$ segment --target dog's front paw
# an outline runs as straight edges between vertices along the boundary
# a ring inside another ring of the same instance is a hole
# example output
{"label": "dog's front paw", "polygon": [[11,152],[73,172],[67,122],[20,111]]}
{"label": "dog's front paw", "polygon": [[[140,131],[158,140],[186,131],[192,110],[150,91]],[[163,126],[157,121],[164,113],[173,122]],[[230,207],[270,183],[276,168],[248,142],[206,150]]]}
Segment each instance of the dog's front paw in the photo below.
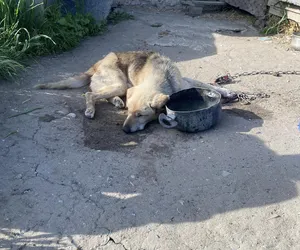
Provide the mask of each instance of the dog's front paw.
{"label": "dog's front paw", "polygon": [[85,116],[88,118],[93,119],[95,114],[95,109],[91,108],[87,108],[85,112]]}
{"label": "dog's front paw", "polygon": [[116,107],[121,109],[125,107],[125,105],[123,101],[120,97],[115,97],[113,100],[113,105]]}

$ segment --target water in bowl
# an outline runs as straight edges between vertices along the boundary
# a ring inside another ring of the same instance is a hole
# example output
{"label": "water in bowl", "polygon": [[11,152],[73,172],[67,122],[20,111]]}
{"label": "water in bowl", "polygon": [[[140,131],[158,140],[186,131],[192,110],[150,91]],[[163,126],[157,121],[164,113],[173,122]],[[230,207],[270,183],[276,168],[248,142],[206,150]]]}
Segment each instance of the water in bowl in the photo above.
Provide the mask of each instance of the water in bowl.
{"label": "water in bowl", "polygon": [[207,108],[208,106],[209,108],[209,103],[204,101],[203,99],[181,99],[183,100],[178,100],[171,102],[168,106],[168,108],[174,111],[193,111]]}

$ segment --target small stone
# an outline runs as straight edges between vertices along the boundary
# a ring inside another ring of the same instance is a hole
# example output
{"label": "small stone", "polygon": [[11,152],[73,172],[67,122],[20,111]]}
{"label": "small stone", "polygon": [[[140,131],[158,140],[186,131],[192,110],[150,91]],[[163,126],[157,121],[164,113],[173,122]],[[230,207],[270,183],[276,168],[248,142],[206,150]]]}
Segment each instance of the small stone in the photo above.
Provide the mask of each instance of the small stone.
{"label": "small stone", "polygon": [[151,27],[160,27],[164,24],[160,23],[155,23],[151,24]]}
{"label": "small stone", "polygon": [[222,176],[225,177],[229,176],[231,173],[227,171],[222,171]]}
{"label": "small stone", "polygon": [[66,116],[72,118],[76,118],[76,114],[74,113],[70,113]]}
{"label": "small stone", "polygon": [[62,109],[64,110],[59,110],[55,111],[56,114],[65,115],[66,115],[70,112],[66,109]]}
{"label": "small stone", "polygon": [[131,141],[126,143],[120,144],[123,146],[134,146],[138,145],[138,143],[133,141]]}
{"label": "small stone", "polygon": [[14,178],[18,179],[22,179],[23,175],[21,174],[19,174]]}

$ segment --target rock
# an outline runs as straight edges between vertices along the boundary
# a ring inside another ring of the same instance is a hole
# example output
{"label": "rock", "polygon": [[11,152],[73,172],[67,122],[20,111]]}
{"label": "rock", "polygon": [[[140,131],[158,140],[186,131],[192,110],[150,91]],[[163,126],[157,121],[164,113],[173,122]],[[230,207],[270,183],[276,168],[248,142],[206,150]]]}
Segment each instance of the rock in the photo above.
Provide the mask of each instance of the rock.
{"label": "rock", "polygon": [[[113,2],[113,0],[85,0],[84,3],[84,10],[85,12],[90,14],[98,21],[100,21],[107,18],[108,14],[110,13]],[[63,8],[64,9],[73,14],[77,13],[76,12],[76,1],[66,0],[62,0]],[[48,0],[46,6],[48,6],[56,2],[55,0]]]}
{"label": "rock", "polygon": [[227,171],[222,171],[222,176],[225,177],[229,176],[231,173]]}
{"label": "rock", "polygon": [[74,113],[69,113],[67,116],[67,117],[72,118],[76,118],[76,114]]}
{"label": "rock", "polygon": [[21,174],[19,174],[14,178],[18,179],[22,179],[23,175]]}
{"label": "rock", "polygon": [[162,26],[164,24],[160,23],[154,23],[149,26],[157,28]]}
{"label": "rock", "polygon": [[159,8],[174,7],[178,6],[179,7],[181,6],[180,1],[181,0],[114,0],[114,4],[117,5],[132,5],[141,6],[145,5],[159,7]]}
{"label": "rock", "polygon": [[198,7],[192,6],[194,7],[190,6],[188,10],[187,15],[188,15],[192,17],[194,17],[202,15],[203,9],[203,7]]}
{"label": "rock", "polygon": [[94,0],[86,0],[84,1],[85,5],[85,12],[89,13],[98,21],[105,19],[109,14],[110,13],[113,1],[114,0],[100,0],[102,1]]}
{"label": "rock", "polygon": [[61,109],[63,110],[59,110],[55,111],[56,114],[63,115],[67,115],[69,113],[68,109]]}

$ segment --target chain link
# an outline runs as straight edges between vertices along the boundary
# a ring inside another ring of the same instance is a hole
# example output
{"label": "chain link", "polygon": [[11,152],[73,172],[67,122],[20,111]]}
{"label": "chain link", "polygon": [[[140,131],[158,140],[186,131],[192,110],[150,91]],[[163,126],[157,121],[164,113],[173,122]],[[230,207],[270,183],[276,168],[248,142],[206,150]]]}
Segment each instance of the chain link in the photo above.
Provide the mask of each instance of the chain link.
{"label": "chain link", "polygon": [[263,71],[257,71],[247,72],[237,73],[232,76],[228,75],[232,78],[230,79],[235,79],[241,76],[261,75],[271,75],[279,77],[279,76],[284,75],[300,75],[300,71],[265,71],[261,70]]}
{"label": "chain link", "polygon": [[237,93],[237,98],[243,105],[247,105],[252,103],[250,102],[258,98],[262,99],[263,98],[268,98],[271,96],[268,94],[260,92],[262,93],[250,93],[241,92]]}
{"label": "chain link", "polygon": [[[257,71],[247,72],[237,73],[233,75],[228,74],[223,76],[218,77],[215,81],[216,84],[227,84],[232,82],[239,77],[244,76],[265,75],[270,75],[274,76],[279,77],[283,75],[300,75],[300,71],[268,71],[260,70],[262,71]],[[268,98],[271,96],[270,95],[263,93],[258,93],[252,94],[241,92],[237,94],[237,98],[242,104],[247,105],[251,103],[251,101],[256,99],[257,98]]]}
{"label": "chain link", "polygon": [[[285,71],[268,71],[260,70],[262,71],[257,71],[247,72],[237,73],[233,75],[228,74],[217,78],[214,83],[221,84],[225,84],[233,82],[233,81],[239,77],[244,76],[265,75],[270,75],[274,76],[279,77],[283,75],[300,75],[300,71],[289,71],[291,70]],[[263,93],[258,93],[252,94],[241,92],[237,94],[237,98],[242,104],[247,105],[251,103],[251,101],[256,99],[257,98],[268,98],[271,96],[270,95]]]}

